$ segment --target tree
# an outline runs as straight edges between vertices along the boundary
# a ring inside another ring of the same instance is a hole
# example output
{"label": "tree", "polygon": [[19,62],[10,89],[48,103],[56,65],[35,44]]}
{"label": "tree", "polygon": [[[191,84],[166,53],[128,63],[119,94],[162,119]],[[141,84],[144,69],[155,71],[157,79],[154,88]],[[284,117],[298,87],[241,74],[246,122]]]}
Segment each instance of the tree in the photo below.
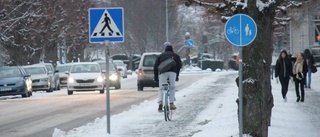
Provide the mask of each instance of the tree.
{"label": "tree", "polygon": [[252,17],[257,24],[258,33],[255,40],[249,45],[243,48],[243,60],[244,64],[243,71],[243,92],[244,90],[243,100],[244,104],[243,109],[243,123],[244,127],[243,131],[245,134],[249,134],[255,137],[268,137],[268,127],[271,123],[271,116],[273,104],[273,98],[271,90],[270,74],[271,60],[273,48],[273,32],[274,28],[273,24],[278,11],[281,11],[281,6],[286,7],[284,8],[301,6],[301,3],[292,0],[290,1],[281,0],[277,1],[271,0],[204,0],[201,1],[197,0],[183,0],[186,6],[188,6],[195,3],[206,7],[209,14],[216,14],[217,12],[221,13],[221,17],[222,21],[226,21],[231,16],[238,13],[243,13]]}

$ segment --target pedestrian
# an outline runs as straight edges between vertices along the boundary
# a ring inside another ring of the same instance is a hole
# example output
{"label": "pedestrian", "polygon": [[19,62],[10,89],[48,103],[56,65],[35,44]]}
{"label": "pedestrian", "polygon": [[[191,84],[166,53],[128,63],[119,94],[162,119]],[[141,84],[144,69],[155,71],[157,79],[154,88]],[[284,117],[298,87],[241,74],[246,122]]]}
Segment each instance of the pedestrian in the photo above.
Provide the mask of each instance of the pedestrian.
{"label": "pedestrian", "polygon": [[290,59],[286,51],[287,50],[282,50],[276,62],[275,69],[275,78],[279,77],[279,78],[281,85],[282,89],[281,90],[282,96],[285,102],[287,101],[287,99],[286,95],[288,91],[289,79],[290,81],[290,76],[292,76],[292,64]]}
{"label": "pedestrian", "polygon": [[[175,53],[174,54],[173,48],[170,43],[166,42],[165,45],[165,51],[159,55],[154,65],[154,75],[155,81],[158,81],[159,83],[158,100],[159,106],[158,111],[161,112],[162,110],[162,93],[161,89],[163,88],[162,85],[162,83],[166,83],[168,79],[170,84],[169,91],[170,109],[174,110],[176,109],[176,105],[175,107],[174,103],[176,101],[175,94],[175,81],[179,81],[179,73],[182,66],[182,62],[181,61],[180,56]],[[160,71],[162,70],[158,70],[158,66],[168,58],[173,58],[175,62],[175,65],[171,68],[166,71],[162,72]]]}
{"label": "pedestrian", "polygon": [[[304,102],[304,97],[305,93],[304,90],[305,80],[308,69],[306,61],[304,59],[303,53],[299,53],[297,56],[296,60],[293,66],[293,75],[295,83],[295,87],[297,99],[296,101],[299,102],[299,101]],[[301,95],[300,97],[299,87],[300,85]]]}
{"label": "pedestrian", "polygon": [[307,62],[308,70],[305,83],[305,88],[311,88],[311,68],[314,66],[315,62],[314,58],[309,49],[305,49],[304,53],[306,64]]}

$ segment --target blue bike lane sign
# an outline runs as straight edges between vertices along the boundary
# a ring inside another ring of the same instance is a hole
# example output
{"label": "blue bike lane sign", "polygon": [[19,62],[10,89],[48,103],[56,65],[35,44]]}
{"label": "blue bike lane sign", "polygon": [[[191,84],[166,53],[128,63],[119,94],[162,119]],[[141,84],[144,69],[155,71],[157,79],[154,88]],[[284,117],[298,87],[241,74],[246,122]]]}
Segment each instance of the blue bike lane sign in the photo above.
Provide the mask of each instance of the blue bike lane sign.
{"label": "blue bike lane sign", "polygon": [[225,33],[225,35],[229,42],[236,46],[245,46],[250,44],[255,38],[257,34],[257,26],[255,22],[250,16],[243,14],[237,14],[233,16],[226,22],[226,23],[224,31]]}

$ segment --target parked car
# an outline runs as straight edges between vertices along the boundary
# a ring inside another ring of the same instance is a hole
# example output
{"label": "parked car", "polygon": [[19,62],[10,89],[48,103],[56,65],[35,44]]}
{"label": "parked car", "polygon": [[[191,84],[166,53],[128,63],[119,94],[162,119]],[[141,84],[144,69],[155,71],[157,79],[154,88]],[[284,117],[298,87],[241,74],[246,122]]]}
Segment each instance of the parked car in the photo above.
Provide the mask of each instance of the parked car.
{"label": "parked car", "polygon": [[68,78],[67,85],[68,95],[72,95],[74,91],[94,91],[98,90],[102,95],[104,92],[104,85],[105,81],[100,67],[98,63],[96,62],[77,62],[79,63],[74,63],[71,67],[69,72],[66,72],[67,75],[68,73]]}
{"label": "parked car", "polygon": [[67,85],[67,83],[68,75],[64,73],[67,71],[70,72],[70,69],[73,64],[74,63],[67,63],[65,64],[59,64],[56,66],[56,70],[58,70],[59,78],[60,78],[59,82],[60,80],[60,86],[62,87],[66,87]]}
{"label": "parked car", "polygon": [[127,78],[127,65],[125,64],[124,63],[122,60],[113,60],[113,62],[118,70],[120,71],[121,77],[126,78]]}
{"label": "parked car", "polygon": [[33,91],[40,91],[53,92],[54,85],[52,83],[53,79],[52,74],[53,73],[52,71],[48,71],[44,64],[35,64],[33,65],[23,66],[24,70],[28,73],[27,74],[31,75],[32,83],[32,87]]}
{"label": "parked car", "polygon": [[45,66],[49,72],[53,72],[51,73],[50,74],[52,78],[52,79],[51,83],[53,84],[53,90],[60,90],[61,88],[60,81],[60,77],[58,72],[60,71],[56,70],[55,69],[52,63],[39,63],[44,65],[45,65]]}
{"label": "parked car", "polygon": [[17,66],[14,66],[10,67],[0,67],[0,96],[15,95],[20,95],[23,97],[28,97],[32,96],[32,81],[30,77],[21,67]]}
{"label": "parked car", "polygon": [[[109,60],[109,82],[110,80],[109,85],[111,87],[115,87],[115,89],[120,89],[121,87],[121,76],[119,70],[118,71],[115,65],[112,61],[113,60]],[[94,61],[97,62],[100,66],[101,68],[104,73],[106,72],[106,61],[104,60],[100,60],[98,61]],[[106,80],[106,77],[105,78]],[[105,83],[106,85],[106,82]]]}
{"label": "parked car", "polygon": [[141,58],[138,69],[138,79],[137,81],[138,91],[143,91],[143,88],[146,87],[158,87],[159,85],[159,83],[154,81],[154,65],[157,58],[161,53],[162,52],[152,52],[148,53],[144,53]]}

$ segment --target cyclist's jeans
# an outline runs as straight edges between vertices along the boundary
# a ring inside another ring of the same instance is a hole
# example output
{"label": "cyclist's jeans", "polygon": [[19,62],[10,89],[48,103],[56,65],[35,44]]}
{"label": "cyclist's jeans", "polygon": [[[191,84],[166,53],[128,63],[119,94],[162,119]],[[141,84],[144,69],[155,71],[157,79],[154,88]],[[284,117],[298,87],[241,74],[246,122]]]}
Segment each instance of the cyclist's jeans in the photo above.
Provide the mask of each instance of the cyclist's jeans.
{"label": "cyclist's jeans", "polygon": [[158,98],[158,102],[162,101],[163,96],[162,92],[163,86],[162,88],[162,83],[167,83],[167,79],[169,79],[170,89],[170,96],[169,100],[170,98],[170,103],[174,103],[172,102],[176,101],[175,94],[175,85],[176,73],[174,72],[166,72],[164,73],[159,75],[159,85]]}

